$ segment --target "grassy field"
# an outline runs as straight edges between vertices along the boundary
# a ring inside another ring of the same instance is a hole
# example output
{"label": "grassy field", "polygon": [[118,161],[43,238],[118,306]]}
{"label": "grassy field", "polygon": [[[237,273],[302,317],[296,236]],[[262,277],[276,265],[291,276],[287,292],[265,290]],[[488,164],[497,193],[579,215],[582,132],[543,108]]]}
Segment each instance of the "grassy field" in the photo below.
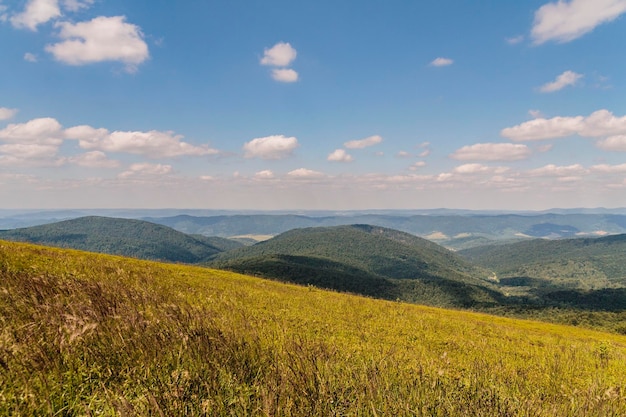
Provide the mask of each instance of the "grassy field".
{"label": "grassy field", "polygon": [[181,416],[185,415],[320,416],[626,416],[626,336],[569,327],[377,300],[290,285],[203,268],[164,264],[0,241],[0,415],[122,415]]}

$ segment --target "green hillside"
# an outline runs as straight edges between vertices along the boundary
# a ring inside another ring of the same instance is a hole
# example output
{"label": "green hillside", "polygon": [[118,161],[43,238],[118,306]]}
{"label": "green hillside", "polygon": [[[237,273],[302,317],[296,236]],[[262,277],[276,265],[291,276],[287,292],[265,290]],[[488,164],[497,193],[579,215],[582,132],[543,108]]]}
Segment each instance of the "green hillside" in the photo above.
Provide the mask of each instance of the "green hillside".
{"label": "green hillside", "polygon": [[599,238],[584,238],[557,240],[532,240],[505,245],[487,246],[460,251],[459,254],[476,263],[496,272],[501,286],[505,292],[516,295],[529,297],[530,302],[536,302],[594,310],[623,311],[626,307],[626,264],[624,260],[626,252],[626,235],[615,235]]}
{"label": "green hillside", "polygon": [[483,416],[626,416],[624,377],[626,373],[626,337],[570,327],[370,299],[269,281],[205,268],[142,261],[110,256],[0,241],[0,415],[203,416]]}
{"label": "green hillside", "polygon": [[89,216],[45,225],[13,230],[0,231],[0,238],[8,240],[22,241],[54,246],[147,259],[174,262],[194,263],[206,260],[225,250],[236,248],[241,244],[221,238],[209,238],[201,236],[190,236],[167,227],[143,221],[105,217]]}
{"label": "green hillside", "polygon": [[209,264],[213,267],[287,281],[390,299],[395,299],[444,306],[467,306],[498,303],[501,295],[489,281],[491,273],[483,268],[476,267],[450,251],[429,241],[400,231],[367,225],[354,225],[322,228],[310,228],[291,230],[267,241],[220,254]]}

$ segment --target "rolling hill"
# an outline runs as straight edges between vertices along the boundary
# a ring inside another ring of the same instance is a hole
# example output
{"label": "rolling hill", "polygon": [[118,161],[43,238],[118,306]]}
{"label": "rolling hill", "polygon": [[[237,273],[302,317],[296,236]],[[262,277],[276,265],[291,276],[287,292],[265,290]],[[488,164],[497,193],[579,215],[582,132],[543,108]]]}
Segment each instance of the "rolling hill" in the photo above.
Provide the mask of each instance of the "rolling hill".
{"label": "rolling hill", "polygon": [[563,305],[569,305],[587,309],[608,309],[616,311],[626,309],[626,264],[624,260],[626,253],[626,234],[595,238],[582,238],[555,240],[538,239],[503,245],[486,246],[460,251],[459,254],[471,261],[496,272],[503,290],[512,294],[540,298],[542,302]]}
{"label": "rolling hill", "polygon": [[144,221],[94,216],[89,216],[70,220],[26,228],[0,231],[0,239],[29,242],[47,245],[147,259],[174,262],[195,263],[208,260],[220,252],[241,246],[240,244],[223,238],[198,236],[190,236],[170,228]]}
{"label": "rolling hill", "polygon": [[626,336],[571,327],[371,299],[281,283],[206,268],[150,262],[105,255],[0,241],[0,415],[251,415],[293,415],[322,416],[340,415],[551,416],[625,416],[624,378],[626,374]]}
{"label": "rolling hill", "polygon": [[335,226],[334,227],[297,229],[289,231],[269,240],[218,255],[209,265],[214,267],[302,284],[307,284],[383,298],[450,306],[469,306],[484,303],[491,304],[498,303],[501,295],[490,281],[491,272],[475,266],[448,250],[432,242],[400,231],[368,225]]}

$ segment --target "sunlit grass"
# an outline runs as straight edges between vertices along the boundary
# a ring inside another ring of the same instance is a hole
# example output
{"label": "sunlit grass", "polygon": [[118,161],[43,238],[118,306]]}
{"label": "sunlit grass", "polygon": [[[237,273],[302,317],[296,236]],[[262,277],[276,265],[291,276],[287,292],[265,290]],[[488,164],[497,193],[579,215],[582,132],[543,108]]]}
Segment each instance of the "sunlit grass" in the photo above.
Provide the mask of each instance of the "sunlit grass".
{"label": "sunlit grass", "polygon": [[574,416],[626,416],[626,337],[584,329],[370,299],[280,283],[204,268],[162,264],[0,241],[0,415],[263,415]]}

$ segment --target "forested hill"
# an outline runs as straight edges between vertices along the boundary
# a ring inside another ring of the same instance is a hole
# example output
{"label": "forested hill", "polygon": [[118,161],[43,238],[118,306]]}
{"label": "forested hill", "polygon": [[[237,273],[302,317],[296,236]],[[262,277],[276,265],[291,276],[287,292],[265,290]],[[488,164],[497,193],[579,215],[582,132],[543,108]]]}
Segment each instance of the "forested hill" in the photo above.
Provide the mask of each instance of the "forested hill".
{"label": "forested hill", "polygon": [[503,245],[484,246],[457,252],[469,260],[490,269],[494,270],[505,284],[507,279],[517,279],[511,283],[526,281],[526,285],[542,284],[553,286],[566,286],[570,288],[592,289],[626,287],[626,234],[597,238],[583,238],[556,240],[547,240],[539,239]]}
{"label": "forested hill", "polygon": [[201,236],[191,236],[165,226],[144,221],[94,216],[89,216],[35,227],[0,231],[0,239],[28,242],[61,247],[154,260],[173,262],[197,263],[211,258],[220,252],[240,246],[238,243],[222,238],[209,238]]}
{"label": "forested hill", "polygon": [[432,242],[400,231],[366,225],[295,229],[264,242],[220,254],[211,262],[211,266],[288,281],[385,298],[397,298],[408,301],[439,305],[467,306],[482,302],[494,302],[500,296],[489,281],[491,273],[483,268],[477,267],[450,251]]}

